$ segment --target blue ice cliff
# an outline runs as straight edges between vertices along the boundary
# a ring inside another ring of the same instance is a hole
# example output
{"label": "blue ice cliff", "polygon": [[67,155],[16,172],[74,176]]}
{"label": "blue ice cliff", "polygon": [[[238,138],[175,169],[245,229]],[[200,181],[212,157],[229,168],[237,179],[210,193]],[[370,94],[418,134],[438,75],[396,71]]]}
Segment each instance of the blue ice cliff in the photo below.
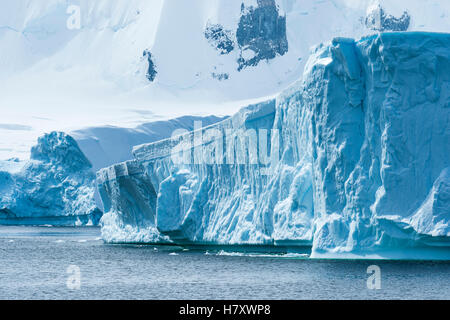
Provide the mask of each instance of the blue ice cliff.
{"label": "blue ice cliff", "polygon": [[46,135],[38,139],[38,144],[31,149],[31,156],[29,161],[0,161],[0,224],[41,225],[45,224],[52,225],[97,225],[103,213],[98,209],[94,199],[95,187],[95,175],[91,168],[91,164],[81,151],[73,138],[64,133],[54,132]]}
{"label": "blue ice cliff", "polygon": [[124,161],[132,158],[131,150],[134,144],[156,141],[170,136],[171,132],[176,129],[193,130],[195,120],[209,125],[224,119],[212,116],[204,117],[187,116],[176,119],[145,123],[133,129],[107,126],[81,129],[73,132],[69,135],[61,132],[53,132],[38,139],[38,144],[31,149],[31,156],[29,161],[21,161],[13,159],[8,161],[0,161],[0,224],[31,225],[62,225],[66,226],[97,225],[102,215],[102,209],[101,202],[97,193],[94,171],[118,161]]}
{"label": "blue ice cliff", "polygon": [[179,132],[171,139],[134,147],[135,160],[99,171],[97,180],[107,213],[102,219],[104,240],[111,242],[150,242],[169,241],[180,243],[302,245],[312,245],[312,257],[350,258],[354,257],[379,258],[450,259],[450,35],[427,33],[385,33],[355,41],[341,38],[315,48],[306,66],[303,80],[272,100],[245,108],[233,117],[217,124],[190,132]]}

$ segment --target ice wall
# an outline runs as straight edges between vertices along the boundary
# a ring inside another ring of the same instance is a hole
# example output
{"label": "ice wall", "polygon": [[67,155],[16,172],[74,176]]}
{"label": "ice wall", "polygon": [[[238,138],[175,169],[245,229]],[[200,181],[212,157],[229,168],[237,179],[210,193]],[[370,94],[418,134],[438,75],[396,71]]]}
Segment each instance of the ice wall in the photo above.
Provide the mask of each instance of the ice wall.
{"label": "ice wall", "polygon": [[34,225],[38,224],[63,225],[97,225],[102,213],[97,207],[94,199],[95,187],[95,176],[91,169],[91,164],[81,151],[74,139],[64,133],[54,132],[40,138],[37,145],[31,149],[31,160],[23,162],[13,160],[0,162],[0,224],[25,224]]}
{"label": "ice wall", "polygon": [[[297,158],[291,150],[282,155],[278,155],[279,144],[293,143],[280,138],[280,133],[274,126],[281,127],[281,120],[276,117],[276,100],[271,100],[263,103],[246,107],[233,117],[214,125],[191,132],[181,132],[173,138],[151,144],[139,146],[134,149],[135,159],[144,167],[145,175],[140,175],[141,183],[151,183],[157,191],[156,216],[155,226],[159,232],[177,243],[264,244],[284,243],[311,244],[312,201],[311,174],[310,166],[295,172]],[[130,192],[129,185],[118,188],[120,195],[107,190],[108,183],[100,171],[98,177],[103,199],[107,203],[127,196]],[[135,228],[135,223],[125,223],[121,228],[119,241],[113,237],[113,241],[135,242],[136,238],[134,235],[127,239],[122,231],[125,228]],[[104,229],[117,227],[112,220],[103,219]],[[118,216],[127,215],[119,210]],[[287,165],[278,166],[280,160]],[[117,179],[111,179],[116,183]]]}
{"label": "ice wall", "polygon": [[141,165],[135,161],[128,161],[99,171],[97,175],[97,180],[99,184],[99,192],[103,200],[105,214],[102,218],[103,223],[102,234],[105,241],[112,242],[160,242],[164,240],[157,231],[155,226],[156,214],[156,192],[153,186],[147,178]]}
{"label": "ice wall", "polygon": [[[448,177],[446,173],[450,164],[450,89],[450,34],[412,33],[388,33],[362,39],[357,42],[345,39],[335,39],[331,46],[318,48],[305,74],[304,94],[305,106],[312,110],[313,144],[315,230],[313,247],[315,255],[335,253],[339,254],[348,253],[363,255],[371,254],[386,256],[399,254],[403,248],[422,249],[432,244],[438,235],[448,239],[437,242],[448,244],[450,216],[443,214],[450,205],[449,199],[444,200],[448,191]],[[414,257],[414,252],[403,254]]]}
{"label": "ice wall", "polygon": [[[279,244],[304,245],[312,242],[312,257],[420,258],[450,258],[449,196],[450,138],[450,35],[427,33],[387,33],[356,40],[338,38],[316,48],[306,66],[303,81],[284,92],[275,100],[245,108],[233,117],[216,125],[188,133],[182,133],[172,139],[134,148],[134,156],[146,173],[139,178],[151,184],[157,194],[155,228],[173,241],[230,244]],[[119,193],[104,192],[103,197],[108,201],[129,193],[128,188],[121,188]],[[121,241],[134,241],[122,233]],[[218,150],[225,150],[225,157],[218,157]],[[111,228],[111,221],[104,221],[104,228]],[[126,228],[137,226],[131,222]]]}

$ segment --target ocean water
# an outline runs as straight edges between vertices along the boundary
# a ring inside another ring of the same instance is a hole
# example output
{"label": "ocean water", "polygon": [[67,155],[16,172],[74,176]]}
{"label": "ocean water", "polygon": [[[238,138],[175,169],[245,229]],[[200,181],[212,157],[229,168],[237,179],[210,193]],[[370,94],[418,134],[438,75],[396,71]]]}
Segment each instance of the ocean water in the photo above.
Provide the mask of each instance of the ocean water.
{"label": "ocean water", "polygon": [[[352,261],[312,260],[303,254],[237,252],[231,248],[213,250],[160,246],[122,245],[108,245],[101,242],[99,228],[6,227],[0,227],[0,299],[450,299],[450,262],[374,261]],[[381,290],[370,290],[367,286],[368,275],[367,270],[370,265],[376,265],[380,268]]]}

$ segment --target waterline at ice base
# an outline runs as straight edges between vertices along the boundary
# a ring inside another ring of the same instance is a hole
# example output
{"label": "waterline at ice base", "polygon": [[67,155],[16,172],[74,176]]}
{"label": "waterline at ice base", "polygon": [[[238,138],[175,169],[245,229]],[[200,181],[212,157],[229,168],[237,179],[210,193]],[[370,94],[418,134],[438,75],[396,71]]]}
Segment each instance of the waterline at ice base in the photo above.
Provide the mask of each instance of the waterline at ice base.
{"label": "waterline at ice base", "polygon": [[317,46],[306,64],[303,78],[272,100],[246,107],[232,117],[212,125],[189,132],[180,132],[171,139],[135,147],[133,151],[135,159],[98,171],[97,180],[105,212],[101,220],[103,240],[110,243],[161,243],[227,245],[311,246],[311,258],[424,259],[450,259],[450,34],[414,32],[397,33],[393,31],[359,39],[335,38],[332,42]]}

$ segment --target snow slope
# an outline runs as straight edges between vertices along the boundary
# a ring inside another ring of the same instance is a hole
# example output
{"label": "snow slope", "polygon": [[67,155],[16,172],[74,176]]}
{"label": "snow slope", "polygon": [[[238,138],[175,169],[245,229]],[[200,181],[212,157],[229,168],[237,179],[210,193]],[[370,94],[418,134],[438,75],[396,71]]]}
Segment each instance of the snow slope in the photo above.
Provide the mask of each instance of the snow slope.
{"label": "snow slope", "polygon": [[[385,258],[450,259],[449,183],[450,151],[450,86],[450,34],[426,33],[383,33],[356,41],[346,38],[336,38],[332,42],[316,47],[305,68],[304,79],[272,100],[247,107],[231,118],[210,127],[175,136],[171,139],[136,147],[134,153],[141,174],[133,176],[134,184],[145,184],[152,187],[151,229],[153,241],[158,241],[154,230],[173,241],[224,244],[312,244],[312,256],[318,258]],[[128,180],[129,173],[120,166],[98,172],[98,182],[104,201],[108,203],[131,198],[138,204],[141,198],[134,196],[127,184],[117,185],[118,177]],[[120,225],[110,219],[104,219],[104,238],[110,241],[134,241],[143,239],[139,225],[131,218],[123,219],[123,208],[111,206],[107,216],[119,217]],[[142,220],[143,211],[137,209],[131,214],[138,222]],[[132,228],[128,236],[126,230]]]}
{"label": "snow slope", "polygon": [[[272,1],[242,0],[150,0],[49,0],[45,1],[23,0],[10,1],[0,0],[0,109],[2,113],[0,124],[0,159],[13,157],[28,158],[30,148],[39,135],[56,130],[67,132],[87,127],[114,126],[132,128],[145,122],[174,118],[183,115],[232,115],[243,106],[276,94],[301,77],[311,46],[338,36],[359,37],[377,29],[365,22],[367,13],[372,14],[379,1],[365,0],[276,0],[277,7],[271,5]],[[449,31],[449,1],[427,0],[380,1],[387,15],[400,18],[406,9],[411,17],[409,30]],[[153,83],[146,78],[150,63],[145,51],[150,52],[157,73]],[[233,50],[226,55],[216,48],[227,37],[233,44]],[[259,57],[255,66],[248,66],[238,71],[240,58],[250,62],[255,55]],[[208,39],[205,34],[209,26],[220,26],[214,37]],[[73,6],[78,6],[80,14],[79,30],[76,21],[76,11]],[[265,24],[260,27],[258,17],[264,17]],[[262,31],[262,36],[254,35],[257,30]]]}

